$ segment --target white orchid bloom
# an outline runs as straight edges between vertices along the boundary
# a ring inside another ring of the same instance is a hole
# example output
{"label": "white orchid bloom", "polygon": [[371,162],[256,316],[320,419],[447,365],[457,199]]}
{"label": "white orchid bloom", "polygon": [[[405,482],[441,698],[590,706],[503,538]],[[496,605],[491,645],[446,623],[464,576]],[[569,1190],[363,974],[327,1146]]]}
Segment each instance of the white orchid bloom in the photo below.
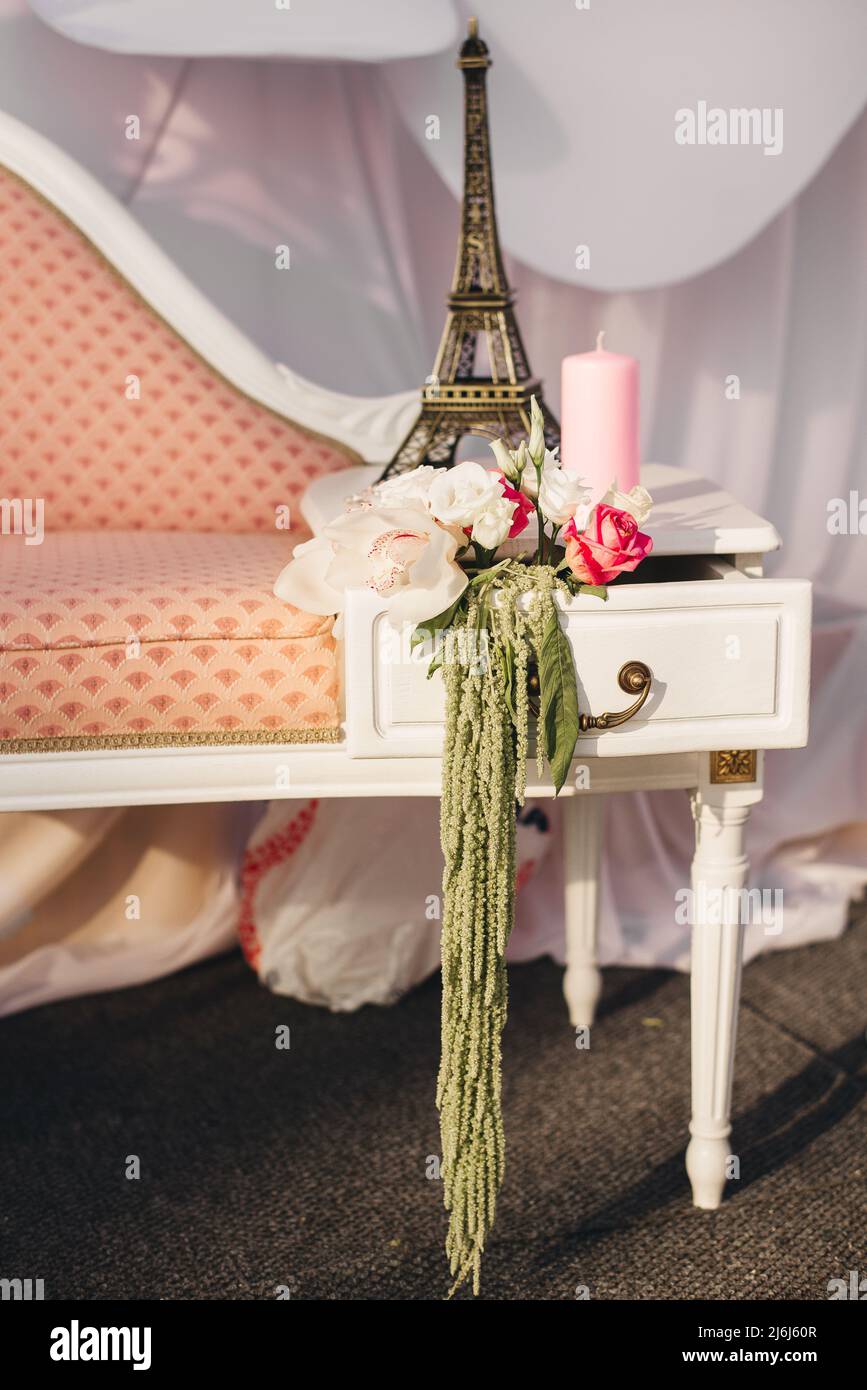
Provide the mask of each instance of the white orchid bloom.
{"label": "white orchid bloom", "polygon": [[444,611],[462,595],[468,578],[454,560],[459,545],[454,535],[436,523],[419,504],[400,508],[353,510],[325,527],[321,535],[297,547],[292,560],[276,580],[275,595],[307,612],[325,615],[344,611],[346,589],[366,586],[384,598],[391,625],[400,628],[405,622],[415,625]]}
{"label": "white orchid bloom", "polygon": [[478,516],[487,511],[492,503],[503,495],[498,473],[487,469],[477,462],[467,461],[450,468],[439,470],[440,474],[432,483],[428,497],[428,503],[431,514],[444,525],[450,527],[471,527]]}
{"label": "white orchid bloom", "polygon": [[[343,612],[344,592],[328,583],[328,571],[334,557],[334,550],[330,541],[320,535],[295,547],[292,560],[281,572],[274,585],[274,595],[304,612],[325,616]],[[368,511],[356,510],[346,515],[369,515]]]}
{"label": "white orchid bloom", "polygon": [[543,473],[539,491],[538,502],[544,517],[556,526],[565,525],[589,500],[592,491],[583,484],[580,478],[567,472],[560,467],[546,469]]}

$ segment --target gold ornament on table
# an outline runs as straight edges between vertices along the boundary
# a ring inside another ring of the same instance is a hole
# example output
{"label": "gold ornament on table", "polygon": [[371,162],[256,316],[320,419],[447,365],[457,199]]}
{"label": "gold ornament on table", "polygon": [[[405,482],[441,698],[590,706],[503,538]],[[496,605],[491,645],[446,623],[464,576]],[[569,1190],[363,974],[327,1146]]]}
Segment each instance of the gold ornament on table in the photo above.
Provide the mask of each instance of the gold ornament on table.
{"label": "gold ornament on table", "polygon": [[724,750],[710,753],[710,780],[712,784],[741,783],[753,783],[757,778],[757,755],[755,750]]}
{"label": "gold ornament on table", "polygon": [[[464,182],[461,229],[454,277],[448,300],[448,313],[432,375],[422,392],[421,413],[382,476],[387,478],[423,465],[452,466],[459,441],[468,434],[491,440],[502,439],[512,446],[530,432],[530,402],[534,394],[542,409],[546,445],[552,449],[559,444],[559,424],[543,401],[540,381],[532,377],[513,307],[514,296],[505,274],[496,224],[487,109],[486,74],[491,62],[486,44],[479,38],[477,20],[470,18],[468,34],[456,63],[464,74],[465,96]],[[487,350],[488,374],[475,375],[480,335]]]}

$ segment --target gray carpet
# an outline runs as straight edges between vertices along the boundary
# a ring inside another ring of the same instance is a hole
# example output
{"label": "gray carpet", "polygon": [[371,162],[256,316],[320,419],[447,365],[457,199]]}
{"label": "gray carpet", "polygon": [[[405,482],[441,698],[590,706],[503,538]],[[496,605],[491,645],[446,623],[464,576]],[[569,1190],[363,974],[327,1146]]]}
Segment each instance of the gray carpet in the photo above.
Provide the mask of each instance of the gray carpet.
{"label": "gray carpet", "polygon": [[[235,954],[148,986],[51,1006],[1,1022],[0,1276],[44,1278],[48,1299],[272,1299],[281,1284],[297,1299],[380,1300],[441,1298],[446,1286],[440,1183],[426,1178],[426,1158],[439,1152],[433,1094],[438,1051],[439,991],[434,979],[393,1007],[337,1016],[269,995]],[[509,1150],[507,1179],[484,1269],[483,1298],[571,1300],[580,1284],[595,1298],[825,1299],[828,1280],[856,1269],[867,1276],[865,984],[867,980],[867,919],[837,942],[774,955],[746,967],[739,1039],[733,1148],[741,1160],[741,1176],[716,1214],[692,1209],[683,1164],[689,1093],[688,979],[663,972],[606,971],[602,1011],[589,1052],[577,1052],[561,998],[561,972],[548,961],[511,969],[511,1018],[505,1037],[505,1109]],[[275,1049],[275,1027],[291,1027],[291,1050]],[[127,1155],[141,1158],[141,1180],[125,1179]]]}

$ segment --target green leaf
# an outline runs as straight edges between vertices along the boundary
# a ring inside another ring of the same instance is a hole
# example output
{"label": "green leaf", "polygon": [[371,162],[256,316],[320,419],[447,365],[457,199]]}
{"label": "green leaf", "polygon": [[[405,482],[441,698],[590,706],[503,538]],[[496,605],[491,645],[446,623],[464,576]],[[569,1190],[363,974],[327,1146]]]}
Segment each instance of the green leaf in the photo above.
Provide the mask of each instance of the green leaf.
{"label": "green leaf", "polygon": [[579,731],[579,715],[576,677],[571,647],[554,611],[545,629],[541,650],[537,657],[540,683],[540,713],[538,731],[550,769],[556,793],[562,788],[568,774]]}
{"label": "green leaf", "polygon": [[517,725],[517,714],[514,696],[514,684],[515,676],[514,653],[511,644],[508,640],[502,640],[502,647],[504,696],[513,724]]}
{"label": "green leaf", "polygon": [[585,594],[599,598],[606,602],[608,595],[607,587],[602,585],[591,585],[579,583],[568,567],[568,562],[564,560],[555,568],[555,573],[561,576],[573,595]]}
{"label": "green leaf", "polygon": [[417,625],[412,634],[410,641],[410,647],[411,651],[428,640],[433,640],[446,628],[450,626],[463,599],[463,594],[452,605],[441,613]]}
{"label": "green leaf", "polygon": [[508,557],[487,567],[480,569],[469,581],[470,586],[478,585],[483,583],[487,585],[505,568],[513,563],[512,557]]}

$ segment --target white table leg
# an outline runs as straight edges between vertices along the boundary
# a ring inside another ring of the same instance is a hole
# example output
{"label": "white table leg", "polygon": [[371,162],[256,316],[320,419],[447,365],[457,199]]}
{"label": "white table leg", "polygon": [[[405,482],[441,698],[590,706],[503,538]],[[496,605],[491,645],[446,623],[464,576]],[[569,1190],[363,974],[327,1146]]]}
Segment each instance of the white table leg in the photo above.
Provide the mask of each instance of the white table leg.
{"label": "white table leg", "polygon": [[693,912],[691,981],[692,1115],[686,1165],[696,1207],[711,1209],[720,1206],[730,1151],[730,1112],[745,919],[740,891],[746,884],[749,865],[744,849],[744,831],[751,805],[761,798],[761,786],[720,786],[703,782],[692,800],[697,845],[692,865]]}
{"label": "white table leg", "polygon": [[600,868],[602,839],[603,797],[597,794],[578,795],[565,798],[563,805],[563,836],[565,891],[566,968],[563,987],[573,1027],[588,1027],[592,1024],[601,988],[601,977],[597,962],[597,930]]}

